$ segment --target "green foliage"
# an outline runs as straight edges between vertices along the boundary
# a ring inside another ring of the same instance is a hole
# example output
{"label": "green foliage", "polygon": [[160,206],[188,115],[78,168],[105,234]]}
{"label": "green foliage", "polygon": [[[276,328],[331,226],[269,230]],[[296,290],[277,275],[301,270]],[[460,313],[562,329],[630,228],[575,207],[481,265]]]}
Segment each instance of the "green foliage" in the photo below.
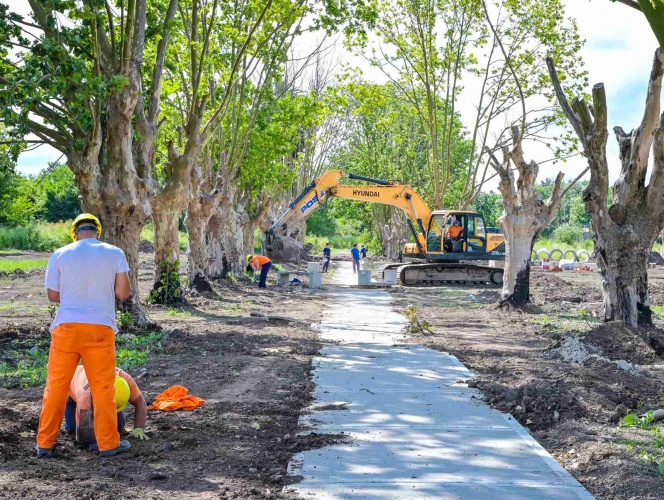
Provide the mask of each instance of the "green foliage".
{"label": "green foliage", "polygon": [[26,250],[48,252],[56,249],[71,243],[70,229],[71,221],[57,223],[40,223],[30,222],[26,225],[21,227],[14,227],[0,226],[0,249],[5,249]]}
{"label": "green foliage", "polygon": [[166,261],[162,261],[159,276],[149,297],[149,302],[156,304],[173,304],[180,300],[182,293],[182,286],[180,280],[179,267],[180,263],[179,259],[172,262]]}
{"label": "green foliage", "polygon": [[135,324],[133,316],[130,312],[123,312],[118,310],[116,313],[116,323],[120,331],[121,330],[128,330],[132,328]]}
{"label": "green foliage", "polygon": [[12,272],[19,269],[25,271],[29,271],[35,269],[44,268],[48,265],[48,260],[44,259],[0,259],[0,273],[5,272]]}
{"label": "green foliage", "polygon": [[325,207],[312,212],[314,213],[306,219],[306,235],[325,236],[333,235],[337,229],[337,225],[335,220],[332,216],[332,212]]}
{"label": "green foliage", "polygon": [[475,211],[483,216],[486,227],[497,227],[497,219],[503,215],[502,196],[498,193],[492,192],[480,192],[474,199],[470,209]]}
{"label": "green foliage", "polygon": [[575,245],[583,240],[583,228],[578,226],[568,225],[562,225],[557,228],[555,232],[556,241],[557,240],[569,245]]}
{"label": "green foliage", "polygon": [[70,169],[65,165],[57,165],[44,171],[38,176],[25,176],[18,174],[7,175],[5,182],[0,182],[0,223],[25,226],[32,220],[50,222],[55,222],[74,219],[81,211],[79,194],[74,182],[74,177]]}
{"label": "green foliage", "polygon": [[116,366],[124,370],[129,370],[145,364],[148,362],[148,357],[147,353],[136,349],[128,350],[130,349],[120,349],[116,351]]}
{"label": "green foliage", "polygon": [[413,333],[425,333],[434,334],[428,321],[422,319],[418,319],[417,313],[418,311],[417,307],[413,305],[409,305],[403,312],[404,316],[410,321],[409,331]]}
{"label": "green foliage", "polygon": [[40,349],[33,353],[28,352],[20,353],[16,351],[9,353],[8,360],[0,363],[0,386],[5,387],[25,387],[36,386],[44,384],[47,376],[48,354]]}

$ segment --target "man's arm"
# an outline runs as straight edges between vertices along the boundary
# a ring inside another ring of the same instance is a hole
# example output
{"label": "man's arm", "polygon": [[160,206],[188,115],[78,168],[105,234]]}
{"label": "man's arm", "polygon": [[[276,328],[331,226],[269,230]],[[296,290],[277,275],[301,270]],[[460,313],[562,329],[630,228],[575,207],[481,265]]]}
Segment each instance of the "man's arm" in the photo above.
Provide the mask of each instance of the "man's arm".
{"label": "man's arm", "polygon": [[116,274],[115,279],[115,297],[121,301],[124,301],[128,299],[130,294],[130,283],[127,272],[121,272]]}
{"label": "man's arm", "polygon": [[141,393],[135,400],[130,402],[135,408],[134,428],[145,428],[147,417],[147,405],[143,395]]}
{"label": "man's arm", "polygon": [[55,291],[51,289],[47,288],[47,293],[49,301],[53,303],[60,303],[60,295],[58,291]]}

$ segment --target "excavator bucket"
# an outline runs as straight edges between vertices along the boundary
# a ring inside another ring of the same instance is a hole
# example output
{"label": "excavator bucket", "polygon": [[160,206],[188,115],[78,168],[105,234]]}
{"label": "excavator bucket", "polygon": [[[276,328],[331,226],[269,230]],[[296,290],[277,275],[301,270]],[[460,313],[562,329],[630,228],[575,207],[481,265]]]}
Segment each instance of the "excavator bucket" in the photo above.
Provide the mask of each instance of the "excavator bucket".
{"label": "excavator bucket", "polygon": [[290,237],[266,233],[264,240],[265,251],[268,257],[275,262],[295,262],[304,259],[314,246],[310,244],[304,244]]}

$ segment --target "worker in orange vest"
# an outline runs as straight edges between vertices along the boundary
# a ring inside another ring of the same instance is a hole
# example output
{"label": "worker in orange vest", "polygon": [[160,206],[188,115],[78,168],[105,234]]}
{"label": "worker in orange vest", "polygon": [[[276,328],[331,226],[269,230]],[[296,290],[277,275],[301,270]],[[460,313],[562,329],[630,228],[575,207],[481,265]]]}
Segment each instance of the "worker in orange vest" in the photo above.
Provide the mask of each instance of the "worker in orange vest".
{"label": "worker in orange vest", "polygon": [[252,281],[255,281],[257,273],[260,268],[260,273],[259,288],[266,288],[266,280],[268,272],[272,265],[271,260],[267,257],[259,255],[251,255],[251,254],[247,256],[248,270],[253,270],[253,277]]}
{"label": "worker in orange vest", "polygon": [[[118,432],[124,432],[125,422],[124,410],[129,402],[134,406],[134,428],[129,437],[145,440],[150,439],[145,433],[145,428],[147,417],[147,404],[135,380],[126,372],[116,367],[115,396]],[[94,407],[88,378],[84,366],[79,365],[70,384],[69,395],[65,411],[65,430],[69,433],[74,433],[80,422],[80,411],[89,410]]]}
{"label": "worker in orange vest", "polygon": [[447,235],[450,240],[451,246],[451,250],[454,252],[459,252],[463,251],[463,234],[464,230],[459,221],[455,219],[452,226],[448,227]]}

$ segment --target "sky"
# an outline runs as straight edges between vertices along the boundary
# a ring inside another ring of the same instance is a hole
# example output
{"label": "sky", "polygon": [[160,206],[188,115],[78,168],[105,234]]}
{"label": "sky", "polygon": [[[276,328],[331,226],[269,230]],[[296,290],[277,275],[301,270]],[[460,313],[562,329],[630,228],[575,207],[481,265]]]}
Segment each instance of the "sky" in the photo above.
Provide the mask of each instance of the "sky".
{"label": "sky", "polygon": [[[609,130],[618,124],[628,131],[638,126],[642,115],[648,80],[657,43],[643,15],[634,9],[606,0],[562,0],[566,7],[566,16],[577,19],[580,35],[587,41],[580,54],[588,71],[590,84],[603,82],[606,88],[609,114]],[[18,171],[27,174],[37,174],[51,162],[60,158],[61,154],[48,146],[43,146],[35,150],[23,153],[18,160]],[[583,157],[577,157],[555,165],[551,162],[542,164],[540,170],[540,178],[553,177],[562,169],[567,178],[575,178],[588,165]],[[612,134],[608,143],[608,153],[611,182],[615,181],[620,171],[617,144]],[[473,123],[475,111],[472,100],[462,96],[458,105],[465,123]],[[550,157],[546,151],[533,147],[525,151],[527,159],[544,160]],[[346,55],[342,55],[343,60],[359,65],[364,64],[362,60]],[[365,75],[378,81],[382,78],[364,65]],[[19,13],[27,15],[28,5],[27,1],[16,8]],[[486,189],[495,189],[495,182],[487,184]],[[344,49],[338,48],[337,53]]]}

